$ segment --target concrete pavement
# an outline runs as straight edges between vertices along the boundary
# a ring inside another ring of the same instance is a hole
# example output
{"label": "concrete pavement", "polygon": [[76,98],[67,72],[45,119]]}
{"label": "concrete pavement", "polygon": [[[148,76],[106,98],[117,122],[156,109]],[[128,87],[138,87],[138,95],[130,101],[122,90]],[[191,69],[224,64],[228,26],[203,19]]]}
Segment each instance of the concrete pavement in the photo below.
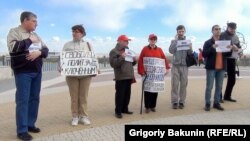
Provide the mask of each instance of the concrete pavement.
{"label": "concrete pavement", "polygon": [[[64,77],[56,77],[52,79],[44,80],[42,85],[41,100],[39,115],[37,126],[41,128],[42,132],[38,134],[31,134],[34,136],[34,140],[43,141],[57,141],[84,140],[88,141],[111,140],[124,140],[124,125],[127,124],[250,124],[250,97],[249,93],[250,89],[249,84],[249,79],[250,70],[248,67],[241,72],[243,79],[237,79],[237,82],[233,92],[233,98],[237,99],[237,103],[226,102],[221,105],[225,108],[225,111],[220,111],[213,109],[209,112],[203,111],[204,103],[205,79],[203,68],[189,77],[189,82],[187,92],[187,98],[184,110],[172,110],[170,102],[170,74],[166,79],[166,92],[159,94],[157,103],[156,112],[147,114],[140,114],[141,85],[139,76],[136,83],[132,85],[132,92],[131,101],[129,107],[131,111],[135,111],[133,115],[125,115],[121,120],[114,117],[114,83],[112,80],[112,75],[109,73],[103,74],[94,79],[91,85],[88,104],[89,114],[92,124],[88,126],[80,124],[76,127],[72,127],[70,124],[71,119],[70,106],[70,99],[67,86],[63,84],[64,80]],[[11,89],[0,93],[0,141],[16,140],[15,125],[15,111],[14,94],[15,90]],[[190,70],[190,74],[192,74],[193,70]],[[96,81],[97,79],[101,79],[101,81]]]}

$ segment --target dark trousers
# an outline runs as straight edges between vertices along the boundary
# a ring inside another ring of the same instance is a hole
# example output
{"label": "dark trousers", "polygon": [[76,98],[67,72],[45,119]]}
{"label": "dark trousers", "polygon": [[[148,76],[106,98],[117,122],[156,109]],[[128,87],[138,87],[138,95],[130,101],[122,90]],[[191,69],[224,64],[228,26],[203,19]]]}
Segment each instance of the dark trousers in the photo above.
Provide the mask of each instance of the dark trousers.
{"label": "dark trousers", "polygon": [[232,91],[236,81],[236,74],[235,70],[236,60],[237,59],[229,58],[227,60],[227,83],[224,95],[224,99],[230,99],[232,94]]}
{"label": "dark trousers", "polygon": [[148,108],[146,109],[151,108],[155,108],[156,106],[158,93],[155,93],[144,91],[144,98],[145,108]]}
{"label": "dark trousers", "polygon": [[128,110],[128,106],[130,101],[131,91],[131,83],[132,79],[129,79],[125,80],[117,80],[115,84],[116,93],[115,94],[115,113],[118,114],[119,114],[123,112],[127,112]]}

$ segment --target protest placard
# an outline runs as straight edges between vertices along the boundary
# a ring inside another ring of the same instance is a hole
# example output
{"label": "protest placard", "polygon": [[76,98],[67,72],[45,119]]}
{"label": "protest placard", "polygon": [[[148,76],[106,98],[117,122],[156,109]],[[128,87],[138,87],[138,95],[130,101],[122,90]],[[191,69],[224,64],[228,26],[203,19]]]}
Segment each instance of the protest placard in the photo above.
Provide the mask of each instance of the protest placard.
{"label": "protest placard", "polygon": [[220,41],[215,41],[215,44],[219,46],[216,47],[216,52],[230,52],[231,50],[231,49],[227,47],[231,44],[231,41],[229,40],[218,40]]}
{"label": "protest placard", "polygon": [[190,48],[191,41],[189,40],[178,40],[177,43],[177,51],[184,50],[189,50]]}
{"label": "protest placard", "polygon": [[60,55],[60,60],[62,69],[61,72],[62,75],[71,76],[77,76],[92,75],[96,75],[98,72],[98,61],[94,53],[90,51],[62,51]]}
{"label": "protest placard", "polygon": [[126,57],[125,56],[125,61],[132,62],[134,62],[134,58],[136,55],[137,54],[133,51],[129,49],[125,49]]}
{"label": "protest placard", "polygon": [[161,92],[165,90],[165,81],[164,77],[166,72],[165,64],[165,60],[163,59],[151,57],[144,57],[143,60],[143,64],[146,72],[146,76],[145,75],[143,79],[144,81],[145,77],[146,77],[146,79],[144,83],[144,91],[153,92]]}

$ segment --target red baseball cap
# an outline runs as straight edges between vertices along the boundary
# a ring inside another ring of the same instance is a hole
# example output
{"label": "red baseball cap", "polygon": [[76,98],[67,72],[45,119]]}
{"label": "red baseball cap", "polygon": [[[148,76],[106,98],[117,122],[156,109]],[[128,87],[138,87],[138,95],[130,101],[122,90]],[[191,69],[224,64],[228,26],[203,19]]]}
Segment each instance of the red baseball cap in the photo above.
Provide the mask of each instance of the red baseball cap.
{"label": "red baseball cap", "polygon": [[154,38],[157,39],[157,35],[153,34],[150,34],[149,36],[149,40],[150,39]]}
{"label": "red baseball cap", "polygon": [[120,35],[117,40],[118,41],[130,41],[132,39],[130,39],[125,35]]}

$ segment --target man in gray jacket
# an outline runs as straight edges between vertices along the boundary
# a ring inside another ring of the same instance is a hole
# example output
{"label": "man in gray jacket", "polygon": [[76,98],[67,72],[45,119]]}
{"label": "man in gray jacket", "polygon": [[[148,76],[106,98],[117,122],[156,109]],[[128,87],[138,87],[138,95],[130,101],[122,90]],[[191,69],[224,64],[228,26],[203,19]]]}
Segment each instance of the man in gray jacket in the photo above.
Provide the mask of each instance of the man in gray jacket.
{"label": "man in gray jacket", "polygon": [[233,45],[233,52],[231,56],[227,58],[227,83],[224,95],[224,100],[232,102],[236,102],[236,100],[234,99],[232,99],[232,94],[234,86],[236,82],[236,70],[235,72],[236,66],[236,60],[239,56],[239,53],[242,52],[240,42],[238,37],[236,34],[236,30],[237,26],[236,23],[232,22],[231,22],[227,24],[227,28],[226,31],[221,33],[221,38],[224,40],[231,40],[231,44]]}
{"label": "man in gray jacket", "polygon": [[118,37],[116,47],[110,51],[109,55],[109,59],[111,67],[114,69],[115,79],[115,87],[116,91],[115,96],[115,114],[117,118],[122,118],[122,113],[129,114],[133,114],[133,112],[129,111],[128,108],[131,92],[131,84],[133,81],[135,77],[134,76],[134,71],[133,67],[136,63],[136,59],[134,56],[133,61],[134,62],[125,61],[126,54],[124,49],[128,49],[128,44],[130,40],[126,35],[122,35]]}
{"label": "man in gray jacket", "polygon": [[[184,35],[185,33],[185,28],[183,25],[179,25],[176,29],[177,31],[177,35],[176,35],[174,40],[171,41],[171,44],[169,48],[169,52],[172,54],[173,54],[172,66],[171,73],[171,87],[172,85],[171,94],[171,101],[173,108],[173,109],[177,109],[179,103],[179,108],[181,109],[185,108],[184,107],[186,96],[186,89],[188,81],[188,68],[186,62],[186,58],[187,54],[192,54],[192,44],[190,43],[187,48],[186,44],[184,47],[182,44],[178,43],[180,40],[186,40]],[[179,86],[180,83],[180,88]]]}

